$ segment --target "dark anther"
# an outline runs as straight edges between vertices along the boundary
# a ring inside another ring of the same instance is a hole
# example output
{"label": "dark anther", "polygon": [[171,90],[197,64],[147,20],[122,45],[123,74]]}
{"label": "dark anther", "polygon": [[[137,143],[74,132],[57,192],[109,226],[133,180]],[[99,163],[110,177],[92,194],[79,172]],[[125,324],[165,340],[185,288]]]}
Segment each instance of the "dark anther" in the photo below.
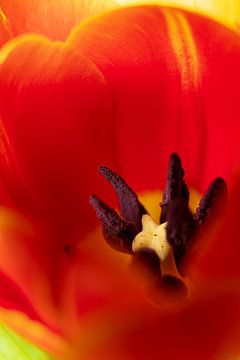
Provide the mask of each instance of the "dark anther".
{"label": "dark anther", "polygon": [[163,193],[163,196],[161,204],[160,202],[161,211],[160,220],[160,224],[161,224],[167,221],[168,215],[169,196],[169,183],[167,179],[167,182],[166,187]]}
{"label": "dark anther", "polygon": [[90,196],[90,202],[96,212],[97,217],[101,220],[103,230],[103,234],[106,240],[110,246],[116,250],[127,253],[132,254],[132,242],[137,234],[138,232],[134,224],[127,222],[119,217],[116,211],[112,209],[102,201],[95,196]]}
{"label": "dark anther", "polygon": [[196,224],[192,214],[188,207],[189,199],[189,192],[184,180],[184,171],[182,167],[180,158],[175,153],[171,155],[168,170],[167,182],[163,202],[163,207],[164,213],[161,217],[161,221],[168,221],[167,226],[167,238],[169,243],[171,244],[176,263],[178,264],[185,253],[195,232]]}
{"label": "dark anther", "polygon": [[169,218],[167,228],[167,239],[171,246],[178,269],[180,271],[179,267],[182,259],[190,245],[195,233],[196,229],[196,223],[194,219],[192,214],[188,208],[189,207],[184,207],[180,200],[170,203]]}
{"label": "dark anther", "polygon": [[220,214],[218,210],[222,211],[225,207],[227,202],[227,186],[225,181],[221,178],[216,178],[209,186],[207,190],[204,194],[200,201],[199,206],[196,210],[194,216],[196,220],[199,224],[203,224],[207,221],[211,221],[212,219],[216,219],[217,215]]}
{"label": "dark anther", "polygon": [[142,228],[142,222],[141,224],[142,215],[148,213],[143,206],[139,201],[136,194],[134,192],[121,177],[111,170],[106,167],[101,166],[99,170],[100,172],[105,178],[113,187],[115,191],[118,198],[119,203],[120,213],[122,215],[123,219],[135,225],[138,232],[140,232]]}
{"label": "dark anther", "polygon": [[187,187],[183,179],[184,175],[184,171],[182,167],[180,158],[176,153],[172,153],[170,158],[167,177],[167,181],[164,193],[163,194],[163,199],[160,205],[161,207],[161,214],[160,223],[165,223],[168,219],[169,205],[171,200],[181,198],[183,203],[185,203],[188,207],[189,196],[189,192]]}

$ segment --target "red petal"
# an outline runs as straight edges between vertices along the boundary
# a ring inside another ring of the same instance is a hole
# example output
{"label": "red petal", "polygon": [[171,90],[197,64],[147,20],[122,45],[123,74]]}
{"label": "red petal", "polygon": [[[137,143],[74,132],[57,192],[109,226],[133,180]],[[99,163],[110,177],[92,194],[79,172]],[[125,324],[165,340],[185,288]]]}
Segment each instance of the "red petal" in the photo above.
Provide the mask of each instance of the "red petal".
{"label": "red petal", "polygon": [[240,195],[239,191],[240,175],[238,172],[233,178],[229,187],[229,198],[228,209],[220,224],[217,225],[216,228],[207,228],[203,235],[197,241],[192,254],[189,254],[189,259],[191,271],[196,274],[203,276],[204,275],[208,278],[214,278],[215,283],[222,287],[227,284],[228,289],[229,287],[239,288],[240,264],[240,240],[239,225],[240,203]]}
{"label": "red petal", "polygon": [[[60,322],[57,302],[58,298],[54,297],[58,289],[57,285],[54,293],[54,281],[58,270],[60,254],[54,254],[52,246],[47,244],[46,240],[50,238],[44,239],[43,234],[40,227],[35,227],[23,217],[9,209],[5,208],[1,208],[0,215],[0,268],[5,277],[11,279],[15,286],[16,299],[12,299],[13,286],[6,288],[5,296],[13,301],[11,306],[23,311],[23,306],[25,306],[28,315],[32,317],[34,308],[35,316],[38,314],[39,319],[55,329],[60,327]],[[55,256],[55,263],[53,263],[53,253]],[[1,296],[1,300],[4,301],[5,297]]]}
{"label": "red petal", "polygon": [[177,9],[166,9],[155,6],[142,6],[140,7],[126,8],[89,21],[74,31],[68,41],[95,62],[105,76],[114,95],[117,151],[122,167],[121,174],[139,190],[159,187],[165,180],[164,175],[169,155],[173,151],[177,151],[182,157],[189,183],[202,191],[211,179],[217,175],[229,176],[234,164],[240,160],[238,141],[240,110],[238,103],[238,85],[240,81],[240,43],[238,35],[213,21]]}
{"label": "red petal", "polygon": [[143,360],[147,358],[155,359],[162,358],[171,360],[178,359],[195,360],[225,358],[234,359],[240,350],[239,342],[240,338],[239,331],[240,300],[239,295],[222,295],[210,300],[194,303],[186,308],[175,313],[158,316],[142,325],[136,330],[131,331],[124,333],[125,343],[125,353],[129,358]]}
{"label": "red petal", "polygon": [[[239,152],[234,153],[237,142],[236,128],[239,114],[233,88],[221,89],[221,80],[238,81],[239,38],[228,30],[200,18],[171,10],[141,7],[120,12],[95,21],[81,28],[70,41],[96,63],[105,76],[114,95],[114,112],[117,122],[119,157],[130,182],[137,185],[139,189],[158,187],[163,178],[155,169],[161,143],[162,154],[158,161],[165,165],[170,151],[176,150],[182,153],[187,169],[192,169],[189,180],[200,188],[216,170],[225,174],[231,170],[232,162],[218,161],[220,148],[228,143],[224,135],[233,136],[233,144],[229,145],[228,156],[233,155],[232,161],[239,160]],[[87,230],[93,223],[87,209],[87,195],[97,186],[93,180],[98,162],[112,162],[113,144],[106,142],[114,132],[108,129],[111,114],[110,105],[111,100],[105,80],[95,66],[78,53],[62,44],[53,44],[42,38],[29,38],[18,43],[9,53],[0,70],[1,89],[0,112],[3,124],[3,154],[1,166],[5,166],[4,184],[15,202],[29,212],[33,210],[41,221],[52,225],[45,238],[40,232],[39,238],[43,241],[34,249],[31,238],[24,247],[15,233],[4,238],[13,242],[13,249],[20,245],[19,260],[27,259],[34,270],[34,274],[27,274],[31,280],[31,287],[21,272],[18,279],[26,293],[33,289],[45,299],[41,291],[39,274],[47,277],[55,265],[55,255],[57,259],[55,278],[62,280],[58,269],[63,245],[78,234]],[[206,359],[231,345],[237,349],[239,342],[239,295],[226,295],[217,297],[209,301],[198,302],[171,314],[164,314],[156,309],[147,311],[141,298],[135,305],[127,306],[125,315],[112,292],[119,284],[104,280],[103,285],[108,290],[100,296],[94,285],[87,281],[88,269],[94,269],[93,279],[99,284],[97,266],[86,260],[81,272],[73,271],[64,305],[72,310],[71,295],[76,293],[78,315],[102,306],[108,311],[108,306],[114,298],[116,303],[110,307],[107,324],[111,331],[106,346],[111,345],[105,352],[110,360],[116,352],[119,358],[158,358],[160,353],[165,358],[170,358]],[[2,261],[12,277],[16,276],[18,268],[27,269],[23,262],[11,261],[8,242],[2,246],[7,250],[0,253]],[[203,124],[209,129],[209,147],[206,151],[213,165],[211,169],[209,163],[202,169],[198,166],[205,157],[202,148],[205,132]],[[201,72],[192,68],[188,55],[196,52],[197,56],[196,66],[201,66]],[[117,292],[120,300],[127,297],[131,291],[126,289],[125,293]],[[176,33],[181,45],[179,50],[171,34]],[[191,50],[186,48],[194,39],[198,40]],[[230,126],[226,126],[225,119],[230,110]],[[44,250],[51,248],[52,252],[44,259]],[[106,319],[103,315],[99,325],[105,325]],[[139,177],[139,170],[143,163],[145,169]],[[213,40],[206,43],[206,38],[210,33]],[[178,52],[185,54],[182,64]],[[224,75],[225,66],[230,68],[228,75]],[[37,267],[44,263],[42,274]],[[210,173],[201,178],[204,169]],[[116,331],[111,327],[116,318]],[[196,84],[197,79],[200,75],[201,84]],[[36,306],[43,305],[41,298]],[[199,338],[204,341],[199,348]],[[52,241],[57,247],[48,245]],[[50,267],[49,258],[54,262]],[[162,46],[158,44],[162,36]],[[57,145],[53,140],[56,135]]]}
{"label": "red petal", "polygon": [[40,320],[40,318],[39,317],[26,297],[15,283],[12,281],[5,275],[1,272],[0,273],[0,307],[5,307],[3,308],[18,310],[27,314],[31,319],[36,320]]}
{"label": "red petal", "polygon": [[61,43],[52,43],[43,37],[35,36],[26,36],[10,42],[1,52],[0,85],[1,90],[0,115],[2,121],[1,156],[0,166],[1,170],[1,203],[15,208],[26,215],[32,225],[33,233],[19,232],[15,227],[15,223],[10,220],[7,227],[1,226],[0,263],[3,271],[15,281],[45,321],[55,327],[61,326],[60,305],[66,294],[61,299],[62,279],[68,275],[69,267],[63,245],[74,242],[79,242],[96,223],[95,215],[88,203],[88,197],[92,192],[100,190],[101,184],[97,184],[97,169],[103,162],[111,167],[114,154],[113,140],[109,141],[112,133],[110,96],[105,80],[93,63],[74,50]]}
{"label": "red petal", "polygon": [[81,229],[81,235],[91,227],[95,221],[94,213],[88,203],[88,196],[100,185],[96,185],[96,170],[101,163],[108,163],[111,167],[114,150],[112,135],[113,131],[110,123],[111,107],[109,91],[102,75],[92,63],[74,50],[61,43],[52,43],[44,38],[32,36],[16,40],[1,51],[4,59],[0,69],[0,90],[2,95],[0,101],[0,113],[3,129],[2,138],[1,175],[4,186],[10,197],[21,209],[37,216],[52,228],[59,244],[71,242],[75,230]]}

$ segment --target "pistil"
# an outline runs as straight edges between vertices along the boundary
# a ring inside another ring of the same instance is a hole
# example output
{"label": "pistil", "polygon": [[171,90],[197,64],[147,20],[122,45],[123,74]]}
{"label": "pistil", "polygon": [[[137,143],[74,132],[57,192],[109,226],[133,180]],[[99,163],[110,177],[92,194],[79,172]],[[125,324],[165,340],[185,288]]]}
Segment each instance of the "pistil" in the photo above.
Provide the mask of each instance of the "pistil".
{"label": "pistil", "polygon": [[167,234],[166,230],[167,226],[167,222],[159,225],[155,223],[149,215],[145,214],[142,218],[142,230],[134,239],[132,243],[132,249],[134,253],[140,253],[145,252],[152,251],[158,256],[159,260],[159,270],[162,277],[167,276],[168,278],[173,277],[185,282],[183,277],[179,273],[177,269],[175,261],[171,247],[167,239]]}
{"label": "pistil", "polygon": [[168,255],[171,248],[167,240],[166,235],[166,230],[167,222],[159,225],[154,222],[149,215],[145,214],[142,218],[142,230],[134,239],[132,243],[132,248],[133,252],[139,252],[144,250],[149,249],[155,252],[159,258],[161,262],[164,262]]}

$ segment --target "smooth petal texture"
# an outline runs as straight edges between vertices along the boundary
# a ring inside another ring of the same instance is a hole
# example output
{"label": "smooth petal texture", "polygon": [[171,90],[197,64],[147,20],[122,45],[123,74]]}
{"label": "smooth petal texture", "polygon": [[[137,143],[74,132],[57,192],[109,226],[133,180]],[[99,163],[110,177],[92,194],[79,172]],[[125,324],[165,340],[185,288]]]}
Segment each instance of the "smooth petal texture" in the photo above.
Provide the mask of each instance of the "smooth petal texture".
{"label": "smooth petal texture", "polygon": [[115,358],[120,359],[159,359],[159,356],[171,360],[178,359],[214,359],[229,358],[234,359],[239,352],[239,303],[239,293],[221,294],[208,297],[207,295],[200,299],[191,301],[185,305],[178,305],[171,308],[165,308],[166,303],[160,301],[159,306],[149,303],[142,293],[135,302],[126,287],[125,298],[129,296],[127,303],[121,296],[114,302],[112,297],[110,303],[96,312],[92,312],[92,317],[82,317],[83,330],[75,333],[76,337],[66,357],[74,360],[79,358],[90,359],[100,358],[109,359]]}
{"label": "smooth petal texture", "polygon": [[15,36],[25,33],[36,33],[45,35],[54,40],[65,40],[71,29],[78,23],[86,18],[97,14],[107,9],[114,8],[118,4],[113,0],[44,0],[40,1],[36,0],[27,0],[23,1],[19,0],[1,0],[0,5],[0,45]]}
{"label": "smooth petal texture", "polygon": [[224,296],[218,296],[210,300],[193,303],[185,308],[175,312],[157,317],[146,323],[136,331],[125,332],[125,350],[130,358],[143,360],[147,358],[155,359],[159,359],[159,356],[172,360],[177,358],[182,359],[218,359],[225,358],[234,359],[239,348],[239,295]]}
{"label": "smooth petal texture", "polygon": [[111,118],[111,99],[106,82],[102,75],[93,64],[79,53],[61,43],[52,43],[45,38],[32,36],[15,40],[2,50],[2,64],[0,68],[0,90],[2,95],[0,102],[0,117],[2,121],[2,138],[1,179],[12,201],[23,210],[37,216],[47,222],[50,227],[57,230],[58,242],[68,243],[71,239],[71,235],[86,222],[86,229],[81,228],[81,235],[92,226],[91,219],[95,218],[88,204],[88,194],[95,190],[95,183],[96,171],[101,162],[110,162],[114,152],[113,143],[110,139],[112,131]]}
{"label": "smooth petal texture", "polygon": [[181,10],[151,6],[143,6],[119,10],[93,20],[75,29],[69,39],[69,43],[83,53],[97,65],[107,80],[114,96],[114,110],[117,135],[117,154],[122,174],[136,190],[164,187],[164,175],[170,152],[177,152],[181,155],[187,176],[187,182],[203,192],[215,176],[228,176],[231,172],[234,164],[240,160],[240,154],[238,150],[238,135],[240,111],[238,105],[238,85],[240,78],[239,62],[240,54],[239,37],[228,29],[214,22]]}
{"label": "smooth petal texture", "polygon": [[[32,232],[19,234],[19,230],[14,228],[14,224],[1,227],[1,252],[0,268],[17,283],[46,322],[56,328],[60,326],[59,303],[62,284],[61,280],[68,268],[67,258],[64,252],[64,245],[80,241],[95,224],[95,216],[88,203],[88,196],[101,185],[95,182],[97,168],[103,161],[111,167],[114,148],[112,141],[106,141],[112,132],[111,117],[111,97],[105,80],[94,64],[79,53],[62,43],[52,43],[45,38],[38,36],[27,36],[15,40],[1,50],[0,82],[1,94],[0,114],[2,130],[1,173],[1,203],[10,205],[24,214],[33,227]],[[12,254],[18,248],[19,262]],[[28,268],[32,268],[32,273],[28,273]]]}
{"label": "smooth petal texture", "polygon": [[[187,9],[201,14],[205,14],[227,25],[239,30],[240,18],[240,4],[239,0],[155,0],[154,3],[165,6],[174,6]],[[151,4],[154,2],[150,0],[118,0],[118,3],[122,5],[143,4]]]}
{"label": "smooth petal texture", "polygon": [[[54,267],[49,257],[54,255],[50,245],[46,246],[45,240],[41,235],[40,228],[34,229],[33,225],[24,218],[11,210],[1,207],[0,216],[1,221],[0,226],[0,264],[3,280],[1,284],[0,300],[2,306],[12,309],[24,311],[30,319],[45,322],[51,327],[55,329],[60,329],[60,314],[59,309],[53,288],[53,281],[56,289],[57,288],[56,277],[56,269],[58,269],[59,259],[55,256]],[[17,297],[13,300],[13,295]]]}
{"label": "smooth petal texture", "polygon": [[0,275],[0,304],[2,308],[10,309],[14,309],[22,312],[27,314],[33,319],[39,319],[39,318],[26,297],[13,281],[10,280],[6,275],[1,272]]}

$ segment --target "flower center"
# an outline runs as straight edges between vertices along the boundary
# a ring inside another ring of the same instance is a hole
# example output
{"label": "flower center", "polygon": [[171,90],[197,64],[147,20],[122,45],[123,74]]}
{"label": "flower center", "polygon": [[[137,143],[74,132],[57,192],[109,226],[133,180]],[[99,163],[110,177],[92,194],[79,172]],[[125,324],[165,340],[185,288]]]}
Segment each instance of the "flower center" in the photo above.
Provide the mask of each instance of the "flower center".
{"label": "flower center", "polygon": [[[175,153],[170,156],[166,186],[160,206],[161,208],[161,214],[159,224],[152,220],[152,219],[134,192],[121,177],[111,170],[105,167],[100,167],[100,172],[113,187],[119,200],[119,205],[120,215],[96,196],[91,196],[90,202],[102,224],[103,234],[106,240],[111,247],[118,251],[124,252],[132,255],[134,260],[139,260],[145,264],[155,275],[154,280],[161,290],[170,293],[174,293],[187,294],[186,288],[188,281],[185,276],[184,261],[186,255],[193,245],[196,234],[205,223],[216,221],[218,217],[219,213],[218,209],[223,208],[226,203],[227,197],[227,189],[225,181],[221,178],[216,178],[210,185],[200,201],[199,205],[193,214],[189,208],[189,192],[186,184],[184,180],[184,173],[179,156]],[[218,205],[221,199],[221,207]]]}

